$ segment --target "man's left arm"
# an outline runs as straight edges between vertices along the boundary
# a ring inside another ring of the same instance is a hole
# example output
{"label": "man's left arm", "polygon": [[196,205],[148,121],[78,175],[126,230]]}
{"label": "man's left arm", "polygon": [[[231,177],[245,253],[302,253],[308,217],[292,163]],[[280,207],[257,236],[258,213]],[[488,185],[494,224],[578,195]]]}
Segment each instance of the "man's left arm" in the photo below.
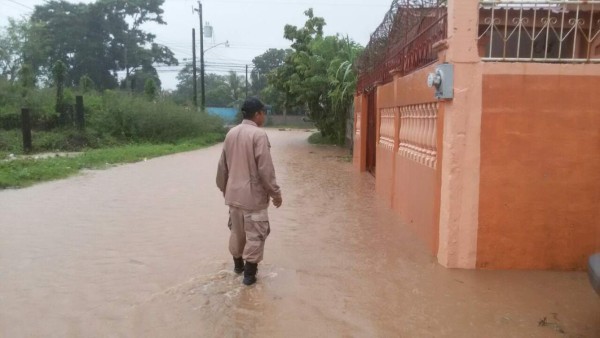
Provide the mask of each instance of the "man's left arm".
{"label": "man's left arm", "polygon": [[226,187],[228,179],[228,170],[226,158],[225,150],[223,149],[220,160],[219,161],[217,172],[216,181],[217,187],[225,194]]}

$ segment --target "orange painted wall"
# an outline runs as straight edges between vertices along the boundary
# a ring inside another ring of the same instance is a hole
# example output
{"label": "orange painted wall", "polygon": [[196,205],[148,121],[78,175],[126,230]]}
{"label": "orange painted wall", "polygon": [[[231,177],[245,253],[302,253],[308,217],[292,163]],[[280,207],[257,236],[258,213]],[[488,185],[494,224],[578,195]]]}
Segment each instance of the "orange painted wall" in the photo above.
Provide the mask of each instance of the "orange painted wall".
{"label": "orange painted wall", "polygon": [[423,103],[434,101],[434,91],[427,86],[427,78],[429,73],[434,73],[436,64],[434,64],[414,72],[403,77],[395,77],[397,91],[396,94],[395,105],[400,106]]}
{"label": "orange painted wall", "polygon": [[437,254],[437,247],[439,228],[438,219],[439,207],[439,203],[436,203],[436,198],[439,198],[439,188],[437,178],[436,171],[396,154],[396,181],[394,185],[395,197],[393,200],[393,209],[397,211],[401,218],[428,246],[433,254]]}
{"label": "orange painted wall", "polygon": [[[439,226],[440,186],[441,151],[438,160],[438,166],[435,170],[403,157],[397,153],[398,145],[399,115],[396,121],[395,147],[393,151],[378,145],[377,150],[376,189],[378,196],[386,201],[399,215],[402,221],[406,223],[428,246],[433,254],[437,253]],[[425,103],[434,101],[433,90],[427,87],[427,75],[435,69],[433,65],[403,77],[396,76],[393,82],[377,87],[377,102],[378,109]],[[441,134],[443,129],[442,124],[438,123],[438,143],[442,140]],[[441,150],[441,144],[440,143],[437,148]]]}
{"label": "orange painted wall", "polygon": [[[367,95],[360,94],[355,96],[354,101],[355,117],[354,115],[355,127],[355,131],[353,145],[353,166],[360,172],[366,171],[366,151],[367,105]],[[356,128],[359,128],[359,134],[356,133]]]}
{"label": "orange painted wall", "polygon": [[[389,202],[390,207],[391,206],[394,177],[394,150],[382,146],[377,144],[376,153],[377,151],[376,182],[376,191],[379,196]],[[381,109],[386,108],[391,108],[395,106],[395,87],[393,82],[377,87],[378,127],[378,141],[380,136],[379,129],[381,121],[380,117]],[[396,139],[394,149],[396,148],[397,141]]]}
{"label": "orange painted wall", "polygon": [[394,152],[379,145],[377,147],[377,163],[375,179],[376,177],[376,192],[378,196],[386,201],[390,207],[392,206],[394,174]]}
{"label": "orange painted wall", "polygon": [[484,75],[483,90],[479,226],[477,249],[477,268],[541,269],[585,269],[586,259],[592,253],[600,250],[600,94],[600,76],[538,75],[489,75]]}
{"label": "orange painted wall", "polygon": [[[438,166],[434,170],[397,154],[398,144],[398,133],[400,126],[399,115],[396,119],[394,143],[394,150],[378,145],[376,149],[377,162],[375,178],[376,182],[376,190],[378,197],[387,202],[399,215],[402,221],[406,223],[429,247],[433,255],[437,254],[439,227],[441,157],[443,124],[443,103],[440,103],[440,112],[438,116]],[[433,90],[427,87],[427,75],[434,71],[435,65],[431,65],[404,77],[395,76],[394,81],[377,87],[377,136],[379,136],[379,126],[381,109],[417,104],[434,102]],[[367,125],[366,115],[367,107],[366,95],[355,96],[355,118],[360,125],[361,135],[354,140],[354,165],[357,170],[364,171],[365,154],[366,150],[364,137]],[[360,117],[356,114],[360,111]]]}
{"label": "orange painted wall", "polygon": [[362,95],[359,94],[354,96],[354,119],[353,142],[353,165],[356,170],[361,171],[361,134],[357,132],[357,128],[360,128],[360,123],[362,107]]}
{"label": "orange painted wall", "polygon": [[[441,166],[439,162],[435,170],[415,162],[395,153],[396,161],[393,206],[394,210],[398,212],[404,222],[410,226],[413,230],[428,246],[433,254],[437,254],[437,250],[439,230],[439,193],[441,184],[437,177]],[[425,103],[434,101],[432,89],[427,87],[426,83],[427,75],[434,71],[435,66],[430,66],[406,76],[396,78],[396,87],[399,88],[396,104],[400,106]],[[441,133],[444,128],[438,127],[438,140],[442,140]],[[441,163],[441,155],[437,160]],[[438,150],[442,148],[438,143]],[[438,122],[440,117],[438,114]]]}

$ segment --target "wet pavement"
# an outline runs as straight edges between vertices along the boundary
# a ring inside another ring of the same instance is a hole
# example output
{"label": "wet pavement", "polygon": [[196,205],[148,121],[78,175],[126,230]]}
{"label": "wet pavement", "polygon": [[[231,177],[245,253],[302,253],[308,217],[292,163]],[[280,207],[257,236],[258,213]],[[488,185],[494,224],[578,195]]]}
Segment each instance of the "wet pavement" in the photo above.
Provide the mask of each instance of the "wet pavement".
{"label": "wet pavement", "polygon": [[258,283],[251,287],[242,286],[240,277],[234,274],[228,251],[227,210],[213,180],[221,145],[99,171],[88,171],[74,178],[37,185],[28,189],[0,191],[0,337],[513,337],[600,337],[600,298],[593,292],[583,272],[449,270],[439,266],[424,246],[374,194],[374,179],[370,175],[355,173],[344,149],[307,145],[307,132],[269,130],[278,179],[284,193],[284,207],[270,211],[272,233],[266,243],[265,260],[259,266]]}

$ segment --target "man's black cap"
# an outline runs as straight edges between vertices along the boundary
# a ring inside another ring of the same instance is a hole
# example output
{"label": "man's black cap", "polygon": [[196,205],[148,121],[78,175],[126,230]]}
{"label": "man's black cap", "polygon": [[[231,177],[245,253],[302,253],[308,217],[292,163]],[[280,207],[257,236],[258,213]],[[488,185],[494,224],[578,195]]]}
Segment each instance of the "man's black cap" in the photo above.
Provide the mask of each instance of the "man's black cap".
{"label": "man's black cap", "polygon": [[256,97],[253,97],[246,99],[243,104],[241,110],[243,113],[244,118],[252,118],[255,114],[255,113],[260,111],[264,109],[265,105],[257,98]]}

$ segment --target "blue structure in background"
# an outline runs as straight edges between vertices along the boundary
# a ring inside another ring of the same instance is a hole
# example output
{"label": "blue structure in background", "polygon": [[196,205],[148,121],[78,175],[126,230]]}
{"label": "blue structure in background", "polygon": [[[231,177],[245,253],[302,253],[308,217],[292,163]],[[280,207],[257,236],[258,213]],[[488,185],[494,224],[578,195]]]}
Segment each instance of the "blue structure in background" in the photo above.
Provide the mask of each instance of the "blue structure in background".
{"label": "blue structure in background", "polygon": [[212,115],[216,115],[221,117],[226,123],[231,123],[235,122],[235,120],[237,113],[238,112],[236,108],[213,107],[212,107],[206,107],[207,112]]}

